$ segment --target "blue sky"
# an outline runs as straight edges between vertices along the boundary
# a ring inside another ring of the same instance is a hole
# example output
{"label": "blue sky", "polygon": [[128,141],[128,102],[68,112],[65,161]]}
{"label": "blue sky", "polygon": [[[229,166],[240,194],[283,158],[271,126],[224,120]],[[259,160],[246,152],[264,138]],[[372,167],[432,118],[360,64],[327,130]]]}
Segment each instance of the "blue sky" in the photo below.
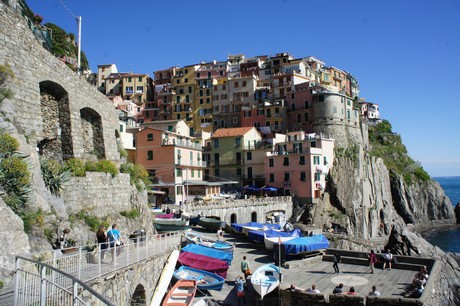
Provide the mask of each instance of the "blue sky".
{"label": "blue sky", "polygon": [[[333,66],[349,71],[359,80],[361,90],[360,96],[379,104],[382,117],[390,121],[394,131],[400,134],[412,158],[421,162],[431,176],[460,176],[460,96],[458,92],[460,80],[460,1],[456,0],[388,0],[384,1],[350,0],[313,1],[307,0],[162,1],[142,0],[128,1],[114,0],[108,1],[62,0],[76,16],[82,16],[82,48],[86,53],[92,70],[96,72],[98,64],[115,63],[119,70],[152,75],[153,71],[177,65],[183,66],[205,61],[226,59],[228,54],[244,54],[248,57],[286,52],[296,57],[314,56]],[[76,21],[58,0],[28,0],[27,2],[34,12],[43,16],[46,22],[55,23],[69,32],[77,33]]]}

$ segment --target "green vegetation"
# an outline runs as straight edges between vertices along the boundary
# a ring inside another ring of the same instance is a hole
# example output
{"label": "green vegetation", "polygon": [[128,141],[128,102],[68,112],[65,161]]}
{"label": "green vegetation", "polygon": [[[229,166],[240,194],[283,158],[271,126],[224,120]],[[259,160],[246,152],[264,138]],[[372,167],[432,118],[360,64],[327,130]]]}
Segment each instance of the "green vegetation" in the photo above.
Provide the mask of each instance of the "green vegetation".
{"label": "green vegetation", "polygon": [[390,173],[398,174],[403,176],[406,183],[410,184],[414,183],[414,179],[416,180],[425,182],[431,179],[428,173],[416,162],[409,157],[406,148],[403,144],[400,136],[392,131],[392,126],[387,120],[383,120],[382,122],[374,126],[369,127],[369,139],[371,146],[370,155],[382,158],[386,166],[390,171]]}
{"label": "green vegetation", "polygon": [[6,81],[10,78],[14,78],[14,74],[11,69],[9,65],[0,65],[0,102],[1,102],[6,98],[10,98],[13,96],[13,92],[8,88],[6,86]]}
{"label": "green vegetation", "polygon": [[348,147],[347,148],[339,147],[335,148],[335,156],[347,158],[352,161],[355,167],[359,166],[358,165],[359,155],[359,146],[353,143]]}
{"label": "green vegetation", "polygon": [[117,167],[112,161],[106,160],[99,160],[96,164],[96,171],[98,172],[102,172],[109,173],[113,176],[111,177],[117,176],[119,172]]}
{"label": "green vegetation", "polygon": [[106,226],[104,227],[108,228],[109,224],[107,221],[99,219],[98,217],[89,215],[87,212],[82,210],[83,211],[79,211],[76,215],[69,215],[69,222],[74,223],[78,220],[82,220],[87,225],[94,231],[97,231],[101,225]]}
{"label": "green vegetation", "polygon": [[70,171],[73,176],[80,177],[84,177],[86,173],[85,170],[85,163],[83,160],[75,158],[74,158],[67,160],[65,163],[65,169]]}
{"label": "green vegetation", "polygon": [[28,211],[21,214],[20,216],[23,221],[24,227],[24,232],[29,233],[32,228],[32,227],[36,226],[42,228],[43,228],[45,224],[44,219],[45,216],[43,211],[40,209],[36,210],[38,211]]}
{"label": "green vegetation", "polygon": [[52,160],[47,160],[41,159],[40,163],[42,175],[46,186],[52,194],[59,196],[63,186],[63,184],[69,180],[72,173],[56,161]]}
{"label": "green vegetation", "polygon": [[130,174],[130,181],[131,185],[134,185],[138,191],[142,191],[145,190],[145,186],[150,185],[151,183],[149,179],[149,175],[147,171],[144,169],[142,165],[138,165],[138,164],[135,165],[131,163],[123,163],[120,167],[120,172],[122,173],[126,173]]}
{"label": "green vegetation", "polygon": [[133,210],[125,211],[120,212],[121,215],[125,217],[130,219],[134,219],[140,216],[141,213],[140,212],[138,209],[131,209]]}

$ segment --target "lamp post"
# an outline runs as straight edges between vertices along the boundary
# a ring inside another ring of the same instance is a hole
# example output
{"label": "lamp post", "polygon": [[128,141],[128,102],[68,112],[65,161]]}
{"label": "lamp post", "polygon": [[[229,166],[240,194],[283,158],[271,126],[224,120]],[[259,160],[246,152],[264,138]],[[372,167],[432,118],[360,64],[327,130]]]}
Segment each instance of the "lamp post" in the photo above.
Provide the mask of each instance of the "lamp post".
{"label": "lamp post", "polygon": [[77,23],[78,31],[78,45],[77,64],[77,74],[80,75],[81,71],[81,30],[82,18],[83,17],[74,15],[72,12],[61,0],[60,2],[64,7],[75,19]]}

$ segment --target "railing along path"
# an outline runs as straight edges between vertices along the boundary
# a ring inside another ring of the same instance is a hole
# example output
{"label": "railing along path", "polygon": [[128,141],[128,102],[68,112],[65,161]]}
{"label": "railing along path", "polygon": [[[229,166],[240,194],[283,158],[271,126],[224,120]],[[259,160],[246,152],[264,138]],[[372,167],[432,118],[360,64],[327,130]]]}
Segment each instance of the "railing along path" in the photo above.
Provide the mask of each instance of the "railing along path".
{"label": "railing along path", "polygon": [[[33,259],[20,256],[16,257],[16,268],[14,292],[14,305],[114,305],[102,295],[89,288],[85,283],[110,273],[164,252],[171,251],[179,247],[181,240],[181,232],[167,234],[143,236],[135,239],[130,239],[123,245],[101,250],[101,244],[94,244],[52,251],[52,258],[48,260],[39,260],[45,256],[49,256],[50,252],[45,253],[33,254]],[[86,290],[84,300],[81,294]],[[94,300],[98,300],[100,303],[94,304]]]}

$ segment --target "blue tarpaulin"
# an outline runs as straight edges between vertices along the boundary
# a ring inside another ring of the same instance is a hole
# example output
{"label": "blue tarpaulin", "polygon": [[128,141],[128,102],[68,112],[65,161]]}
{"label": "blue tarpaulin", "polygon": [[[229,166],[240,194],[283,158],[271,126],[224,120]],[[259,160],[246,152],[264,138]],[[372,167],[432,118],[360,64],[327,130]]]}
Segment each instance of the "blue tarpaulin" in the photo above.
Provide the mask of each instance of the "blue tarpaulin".
{"label": "blue tarpaulin", "polygon": [[268,237],[302,237],[302,232],[298,229],[288,232],[281,231],[277,231],[272,229],[269,229],[264,231],[258,230],[252,230],[248,231],[248,236],[250,240],[259,243],[264,243],[264,234]]}
{"label": "blue tarpaulin", "polygon": [[308,252],[329,248],[329,242],[325,236],[321,235],[316,235],[309,237],[301,237],[295,238],[286,242],[282,243],[285,249],[287,255],[295,255],[304,252]]}
{"label": "blue tarpaulin", "polygon": [[198,245],[194,244],[189,244],[181,249],[183,250],[183,251],[211,257],[219,259],[225,261],[230,265],[233,258],[233,254],[228,252],[217,250],[203,246]]}
{"label": "blue tarpaulin", "polygon": [[248,222],[246,223],[232,223],[231,226],[234,230],[238,232],[242,232],[243,227],[249,227],[264,228],[264,227],[268,229],[280,229],[280,225],[278,224],[268,223]]}

